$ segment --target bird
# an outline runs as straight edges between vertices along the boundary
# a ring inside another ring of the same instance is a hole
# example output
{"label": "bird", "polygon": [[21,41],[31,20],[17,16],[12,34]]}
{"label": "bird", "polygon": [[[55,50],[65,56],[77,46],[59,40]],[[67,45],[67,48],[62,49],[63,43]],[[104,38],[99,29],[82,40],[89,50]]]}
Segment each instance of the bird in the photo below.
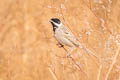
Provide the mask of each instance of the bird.
{"label": "bird", "polygon": [[97,59],[98,57],[93,53],[95,52],[93,52],[89,49],[83,44],[81,44],[78,40],[67,27],[67,26],[64,25],[60,20],[61,19],[56,18],[52,18],[48,21],[52,24],[53,28],[54,36],[62,48],[63,46],[64,48],[64,45],[71,47],[72,47],[72,48],[68,54],[69,57],[71,53],[75,48],[85,49],[84,50],[86,51],[90,54],[96,57]]}
{"label": "bird", "polygon": [[55,18],[51,18],[50,21],[51,25],[52,23],[53,28],[54,36],[58,42],[61,46],[62,47],[65,45],[71,47],[79,47],[80,45],[79,41],[78,41],[72,33],[60,20],[61,19]]}

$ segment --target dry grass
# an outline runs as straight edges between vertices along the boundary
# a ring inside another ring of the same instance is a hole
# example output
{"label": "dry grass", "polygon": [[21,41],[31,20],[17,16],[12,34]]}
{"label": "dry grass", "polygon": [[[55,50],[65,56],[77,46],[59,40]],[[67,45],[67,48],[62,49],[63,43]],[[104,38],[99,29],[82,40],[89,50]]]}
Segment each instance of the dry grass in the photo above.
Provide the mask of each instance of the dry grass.
{"label": "dry grass", "polygon": [[[1,0],[0,7],[0,80],[120,80],[120,51],[120,5],[119,7],[120,1],[118,0],[73,0],[75,1],[67,0],[28,0]],[[80,42],[84,45],[84,49],[78,48],[80,49],[74,49],[69,57],[66,57],[66,54],[71,51],[71,48],[65,46],[65,48],[60,48],[56,45],[57,43],[53,36],[52,27],[49,21],[51,17],[56,17],[60,18],[63,22],[73,33]]]}

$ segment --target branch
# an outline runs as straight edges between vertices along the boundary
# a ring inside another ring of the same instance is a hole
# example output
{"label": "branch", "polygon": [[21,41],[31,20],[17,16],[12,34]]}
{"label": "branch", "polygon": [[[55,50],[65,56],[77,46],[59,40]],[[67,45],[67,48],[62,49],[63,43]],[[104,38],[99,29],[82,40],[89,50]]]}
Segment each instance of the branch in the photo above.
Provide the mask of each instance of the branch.
{"label": "branch", "polygon": [[53,77],[55,79],[53,80],[58,80],[56,75],[54,71],[53,72],[51,68],[48,68],[48,69]]}
{"label": "branch", "polygon": [[111,70],[112,72],[113,67],[116,62],[117,58],[119,54],[120,48],[120,46],[119,46],[117,51],[113,59],[112,64],[111,64],[109,69],[106,75],[105,80],[108,80],[108,78],[110,74]]}

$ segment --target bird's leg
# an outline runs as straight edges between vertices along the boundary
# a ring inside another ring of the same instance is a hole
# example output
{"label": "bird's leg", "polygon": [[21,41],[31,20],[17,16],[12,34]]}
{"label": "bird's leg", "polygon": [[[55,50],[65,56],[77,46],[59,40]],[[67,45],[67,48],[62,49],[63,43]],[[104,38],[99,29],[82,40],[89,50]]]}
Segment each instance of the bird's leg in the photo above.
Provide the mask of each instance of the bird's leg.
{"label": "bird's leg", "polygon": [[71,56],[71,54],[75,48],[76,47],[72,47],[69,51],[68,49],[67,57],[66,55],[67,58]]}
{"label": "bird's leg", "polygon": [[60,43],[59,43],[57,44],[59,48],[63,47],[65,46]]}

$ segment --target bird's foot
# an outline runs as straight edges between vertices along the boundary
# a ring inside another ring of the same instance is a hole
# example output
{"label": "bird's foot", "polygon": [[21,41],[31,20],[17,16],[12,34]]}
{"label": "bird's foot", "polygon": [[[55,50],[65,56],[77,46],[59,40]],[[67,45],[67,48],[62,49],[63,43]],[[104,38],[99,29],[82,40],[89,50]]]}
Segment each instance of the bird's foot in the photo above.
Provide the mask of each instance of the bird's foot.
{"label": "bird's foot", "polygon": [[59,43],[57,44],[59,48],[63,47],[65,46]]}

